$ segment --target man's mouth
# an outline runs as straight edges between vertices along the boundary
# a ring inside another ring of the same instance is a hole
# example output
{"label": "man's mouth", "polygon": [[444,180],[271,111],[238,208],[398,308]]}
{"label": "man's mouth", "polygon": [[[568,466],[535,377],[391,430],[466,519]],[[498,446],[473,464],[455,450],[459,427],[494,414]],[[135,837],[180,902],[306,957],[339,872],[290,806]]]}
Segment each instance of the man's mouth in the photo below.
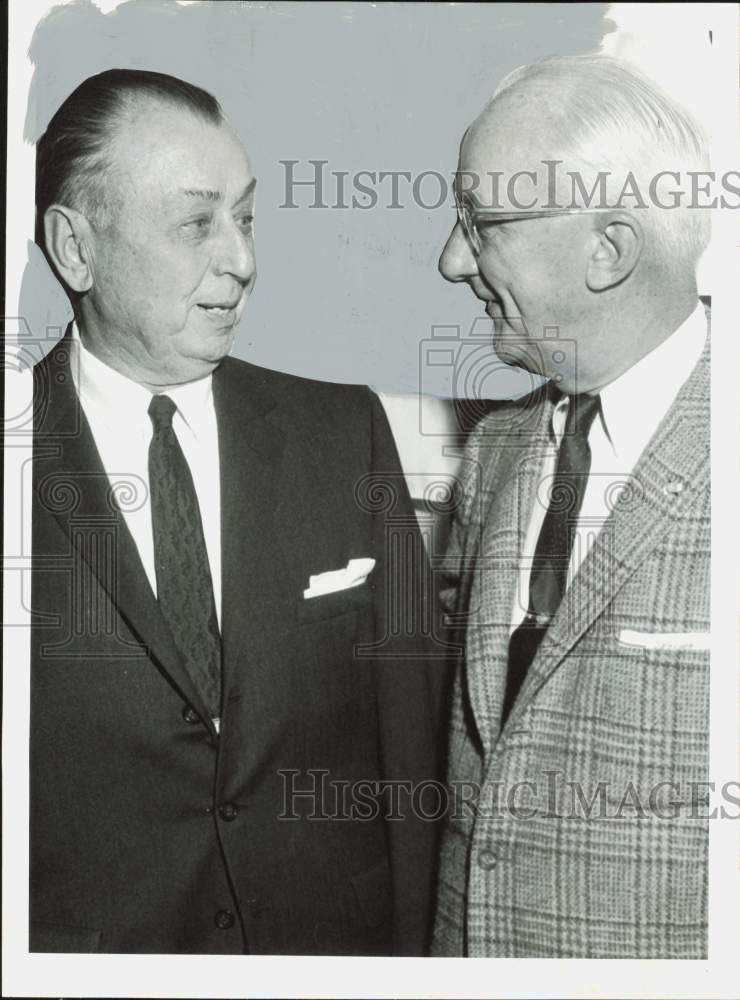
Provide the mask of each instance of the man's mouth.
{"label": "man's mouth", "polygon": [[239,302],[238,298],[235,302],[226,302],[199,303],[198,306],[207,316],[215,320],[234,319]]}
{"label": "man's mouth", "polygon": [[492,318],[497,318],[501,317],[503,312],[499,298],[496,296],[487,299],[485,306],[485,312]]}
{"label": "man's mouth", "polygon": [[200,307],[205,310],[223,313],[235,309],[238,304],[238,300],[230,303],[199,303]]}

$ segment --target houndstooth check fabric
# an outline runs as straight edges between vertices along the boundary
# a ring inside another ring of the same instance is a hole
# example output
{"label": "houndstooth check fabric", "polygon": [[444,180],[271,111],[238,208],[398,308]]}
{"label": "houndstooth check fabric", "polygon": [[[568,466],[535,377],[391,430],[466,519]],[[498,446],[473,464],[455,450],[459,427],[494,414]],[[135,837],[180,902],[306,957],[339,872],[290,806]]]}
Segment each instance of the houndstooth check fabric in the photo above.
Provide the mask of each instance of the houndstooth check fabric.
{"label": "houndstooth check fabric", "polygon": [[626,643],[620,636],[708,633],[710,623],[709,346],[633,470],[629,483],[576,575],[536,655],[508,719],[501,728],[511,610],[518,578],[518,565],[548,437],[553,404],[546,392],[484,418],[472,436],[466,453],[464,501],[453,526],[446,567],[452,582],[450,620],[466,634],[466,656],[455,681],[449,751],[450,813],[442,844],[433,953],[439,956],[640,958],[704,958],[707,952],[707,820],[700,785],[707,780],[709,652],[700,645]]}
{"label": "houndstooth check fabric", "polygon": [[178,649],[213,719],[220,717],[221,681],[221,644],[210,572],[198,501],[190,470],[172,426],[176,405],[167,395],[153,395],[148,411],[153,425],[153,435],[149,450],[149,478],[158,602]]}

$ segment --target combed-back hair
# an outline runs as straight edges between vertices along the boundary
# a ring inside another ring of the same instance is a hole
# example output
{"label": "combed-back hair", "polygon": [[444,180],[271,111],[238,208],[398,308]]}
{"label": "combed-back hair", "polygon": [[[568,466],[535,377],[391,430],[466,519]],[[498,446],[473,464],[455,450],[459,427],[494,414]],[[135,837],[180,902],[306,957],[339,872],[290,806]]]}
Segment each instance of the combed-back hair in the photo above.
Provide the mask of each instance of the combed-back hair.
{"label": "combed-back hair", "polygon": [[102,223],[105,215],[105,174],[110,169],[109,150],[117,131],[146,100],[185,110],[216,124],[223,122],[223,112],[217,100],[205,90],[175,77],[162,73],[133,69],[111,69],[85,79],[66,99],[53,116],[37,145],[36,172],[36,241],[44,248],[43,219],[49,205],[61,204],[81,212],[92,222]]}
{"label": "combed-back hair", "polygon": [[533,89],[549,96],[550,118],[541,137],[550,150],[559,149],[565,162],[563,168],[576,170],[592,180],[598,171],[608,171],[614,191],[618,192],[628,173],[633,172],[646,199],[651,180],[667,170],[680,174],[680,182],[672,179],[661,182],[660,189],[681,191],[684,204],[674,209],[650,206],[648,210],[637,212],[663,253],[668,250],[676,263],[694,263],[709,242],[710,222],[707,209],[685,207],[691,199],[690,173],[709,170],[709,157],[706,136],[691,114],[630,62],[602,54],[588,54],[575,56],[555,56],[515,69],[501,81],[488,106],[489,110],[518,92]]}

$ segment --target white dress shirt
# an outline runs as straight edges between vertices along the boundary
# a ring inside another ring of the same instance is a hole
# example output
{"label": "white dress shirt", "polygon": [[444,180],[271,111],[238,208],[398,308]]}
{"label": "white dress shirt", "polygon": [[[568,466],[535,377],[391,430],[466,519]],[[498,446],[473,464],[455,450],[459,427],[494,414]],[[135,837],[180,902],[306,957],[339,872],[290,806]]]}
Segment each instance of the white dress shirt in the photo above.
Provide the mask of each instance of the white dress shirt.
{"label": "white dress shirt", "polygon": [[[153,431],[148,409],[152,396],[151,391],[105,365],[83,346],[75,323],[72,333],[72,368],[74,384],[84,413],[90,426],[103,466],[136,546],[153,593],[157,594],[152,522],[149,496],[148,451]],[[172,425],[191,472],[199,505],[211,575],[217,616],[221,623],[221,571],[220,476],[217,423],[213,400],[211,375],[165,392],[177,406]]]}
{"label": "white dress shirt", "polygon": [[[703,305],[699,303],[694,311],[672,335],[619,377],[600,390],[601,413],[592,424],[588,439],[591,452],[591,466],[577,525],[567,578],[568,586],[588,553],[647,444],[698,361],[706,342],[707,326]],[[529,523],[520,564],[518,590],[515,596],[511,622],[512,633],[525,617],[529,599],[529,579],[536,546],[549,503],[549,492],[556,469],[558,449],[564,432],[569,400],[563,396],[553,410],[550,445],[543,464],[541,481]]]}

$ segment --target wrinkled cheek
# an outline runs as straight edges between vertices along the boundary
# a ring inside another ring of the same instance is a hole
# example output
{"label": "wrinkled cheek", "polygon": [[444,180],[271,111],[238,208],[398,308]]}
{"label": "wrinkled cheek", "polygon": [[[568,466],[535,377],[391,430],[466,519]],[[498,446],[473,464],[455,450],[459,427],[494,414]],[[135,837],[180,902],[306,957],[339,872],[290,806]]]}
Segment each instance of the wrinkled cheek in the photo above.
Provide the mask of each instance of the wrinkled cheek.
{"label": "wrinkled cheek", "polygon": [[504,318],[507,331],[518,337],[528,338],[533,332],[529,327],[528,316],[532,314],[527,308],[526,299],[516,294],[516,290],[502,282],[499,286],[494,286],[499,298],[499,310]]}

